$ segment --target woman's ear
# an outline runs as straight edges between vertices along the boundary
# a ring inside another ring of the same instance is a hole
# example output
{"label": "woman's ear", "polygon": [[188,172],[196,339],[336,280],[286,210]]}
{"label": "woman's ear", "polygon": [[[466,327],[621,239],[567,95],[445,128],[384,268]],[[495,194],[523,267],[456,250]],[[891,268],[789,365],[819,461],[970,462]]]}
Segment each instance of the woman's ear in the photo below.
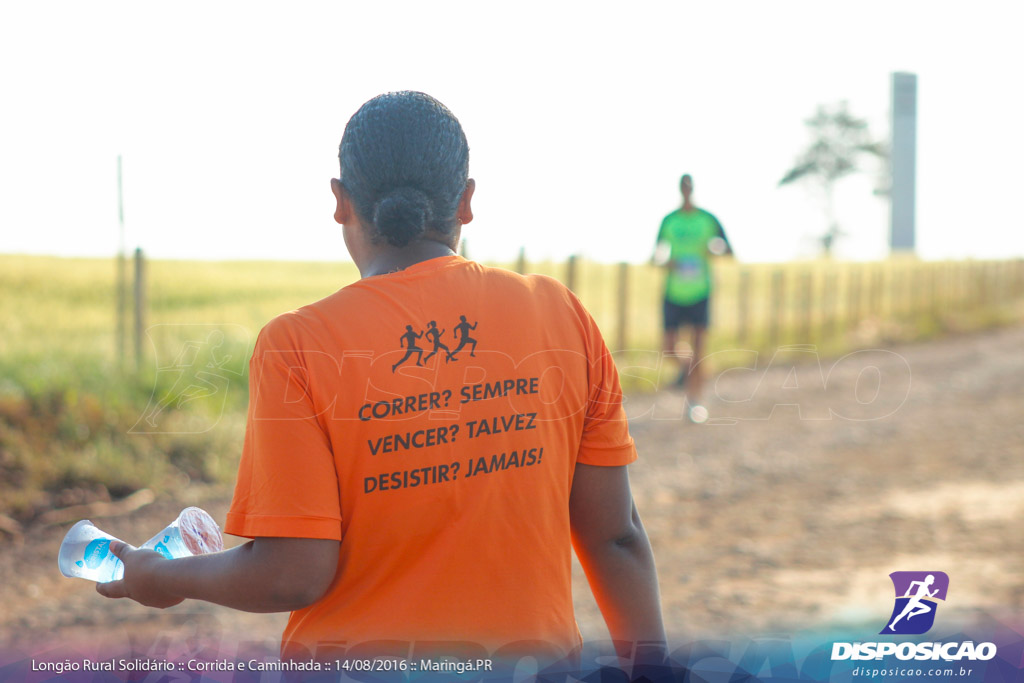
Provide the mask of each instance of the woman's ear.
{"label": "woman's ear", "polygon": [[339,179],[331,178],[331,188],[336,200],[336,209],[334,213],[334,220],[340,224],[345,224],[350,222],[352,217],[353,211],[351,200],[347,192]]}
{"label": "woman's ear", "polygon": [[475,189],[475,180],[471,178],[467,180],[466,186],[457,208],[456,217],[459,223],[464,224],[471,222],[473,219],[473,215],[471,207],[471,202]]}

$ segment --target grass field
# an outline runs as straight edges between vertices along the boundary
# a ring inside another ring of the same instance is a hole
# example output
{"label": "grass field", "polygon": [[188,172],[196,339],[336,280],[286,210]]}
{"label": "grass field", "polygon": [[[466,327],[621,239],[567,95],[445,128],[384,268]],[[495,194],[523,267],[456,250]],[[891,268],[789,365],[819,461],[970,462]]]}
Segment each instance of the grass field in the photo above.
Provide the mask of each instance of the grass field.
{"label": "grass field", "polygon": [[[247,360],[259,328],[277,314],[328,294],[357,277],[352,264],[153,262],[148,265],[147,336],[143,343],[144,361],[137,373],[130,340],[123,363],[117,355],[115,268],[114,260],[0,256],[0,433],[0,513],[28,519],[46,508],[123,495],[142,487],[173,490],[190,481],[225,481],[234,474],[247,398]],[[179,357],[191,342],[207,342],[212,331],[224,335],[219,350],[218,391],[164,407],[155,426],[138,430],[139,420],[166,396],[181,392]]]}
{"label": "grass field", "polygon": [[[115,260],[0,255],[0,513],[27,520],[47,508],[125,494],[142,487],[172,490],[190,481],[228,482],[235,472],[247,399],[247,361],[259,329],[274,316],[327,295],[358,278],[352,263],[218,262],[153,261],[147,264],[147,301],[142,363],[137,370],[130,340],[124,358],[117,356]],[[769,353],[787,344],[812,344],[824,354],[837,354],[853,348],[919,338],[947,330],[985,326],[1020,319],[1020,302],[1024,295],[1024,269],[1019,261],[922,264],[912,260],[875,264],[814,263],[775,265],[718,264],[710,346],[714,367],[723,368],[746,349]],[[622,270],[616,265],[579,261],[575,288],[600,325],[620,362],[630,365],[631,389],[653,386],[643,378],[658,375],[661,271],[649,266],[630,266],[624,298],[620,294]],[[566,263],[530,263],[527,270],[566,279]],[[626,334],[620,338],[618,320],[626,321]]]}

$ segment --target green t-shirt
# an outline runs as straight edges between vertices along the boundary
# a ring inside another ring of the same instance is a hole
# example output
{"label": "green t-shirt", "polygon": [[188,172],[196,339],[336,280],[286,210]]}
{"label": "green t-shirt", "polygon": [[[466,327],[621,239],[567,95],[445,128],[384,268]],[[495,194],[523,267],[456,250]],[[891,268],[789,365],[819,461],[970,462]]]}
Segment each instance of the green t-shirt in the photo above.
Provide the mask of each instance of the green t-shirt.
{"label": "green t-shirt", "polygon": [[714,237],[725,238],[721,224],[712,214],[702,209],[697,208],[690,211],[676,210],[663,219],[658,235],[657,242],[669,245],[669,258],[675,265],[669,272],[666,282],[665,299],[677,305],[689,305],[700,301],[710,296],[711,284],[708,243]]}

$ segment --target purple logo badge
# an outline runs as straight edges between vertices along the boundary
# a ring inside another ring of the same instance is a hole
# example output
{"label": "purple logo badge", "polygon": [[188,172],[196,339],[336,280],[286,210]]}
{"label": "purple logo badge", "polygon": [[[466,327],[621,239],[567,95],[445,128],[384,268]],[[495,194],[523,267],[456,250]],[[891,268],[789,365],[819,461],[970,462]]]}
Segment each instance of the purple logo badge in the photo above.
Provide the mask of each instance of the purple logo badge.
{"label": "purple logo badge", "polygon": [[893,611],[885,627],[879,634],[919,635],[927,632],[933,625],[937,608],[937,600],[946,600],[949,583],[949,575],[940,571],[897,571],[889,575],[893,583],[896,596]]}

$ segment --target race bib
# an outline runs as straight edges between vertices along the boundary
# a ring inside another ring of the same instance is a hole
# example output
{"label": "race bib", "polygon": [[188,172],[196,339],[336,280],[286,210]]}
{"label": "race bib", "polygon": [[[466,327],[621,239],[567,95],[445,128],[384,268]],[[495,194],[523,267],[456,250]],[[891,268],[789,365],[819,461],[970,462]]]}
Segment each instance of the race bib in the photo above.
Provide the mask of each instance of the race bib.
{"label": "race bib", "polygon": [[681,280],[688,281],[698,281],[703,280],[703,264],[701,258],[694,256],[684,256],[677,260],[674,272],[677,277]]}

